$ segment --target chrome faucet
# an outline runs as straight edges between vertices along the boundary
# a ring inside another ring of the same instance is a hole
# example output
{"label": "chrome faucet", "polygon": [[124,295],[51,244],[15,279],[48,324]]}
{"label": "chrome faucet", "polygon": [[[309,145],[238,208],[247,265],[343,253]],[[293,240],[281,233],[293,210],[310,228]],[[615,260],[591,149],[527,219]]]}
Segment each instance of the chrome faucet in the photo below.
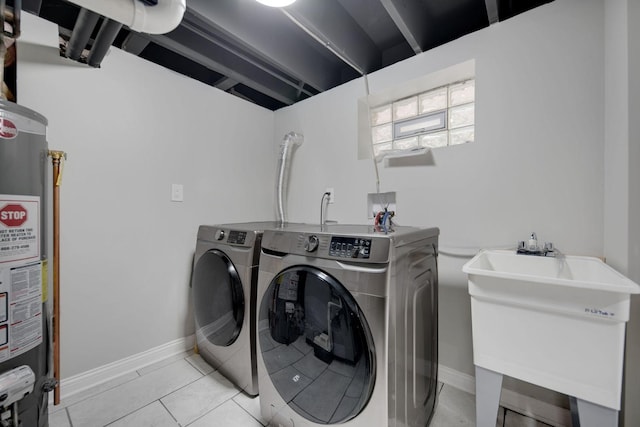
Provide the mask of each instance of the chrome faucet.
{"label": "chrome faucet", "polygon": [[528,241],[529,242],[521,241],[518,242],[517,250],[517,254],[543,256],[556,257],[556,250],[555,250],[552,242],[545,242],[543,248],[538,245],[537,233],[532,232]]}

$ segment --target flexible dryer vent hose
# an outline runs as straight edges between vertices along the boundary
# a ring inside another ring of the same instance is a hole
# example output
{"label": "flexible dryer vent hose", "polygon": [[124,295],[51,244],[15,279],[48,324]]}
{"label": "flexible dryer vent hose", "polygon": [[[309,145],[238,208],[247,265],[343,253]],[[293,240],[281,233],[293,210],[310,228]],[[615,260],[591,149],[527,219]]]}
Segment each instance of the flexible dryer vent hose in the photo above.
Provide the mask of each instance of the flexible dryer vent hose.
{"label": "flexible dryer vent hose", "polygon": [[286,194],[288,186],[288,179],[291,160],[294,150],[294,149],[302,144],[304,139],[303,135],[295,132],[289,132],[284,137],[281,147],[278,169],[278,173],[276,185],[277,205],[277,219],[280,224],[284,224],[287,220],[286,209]]}

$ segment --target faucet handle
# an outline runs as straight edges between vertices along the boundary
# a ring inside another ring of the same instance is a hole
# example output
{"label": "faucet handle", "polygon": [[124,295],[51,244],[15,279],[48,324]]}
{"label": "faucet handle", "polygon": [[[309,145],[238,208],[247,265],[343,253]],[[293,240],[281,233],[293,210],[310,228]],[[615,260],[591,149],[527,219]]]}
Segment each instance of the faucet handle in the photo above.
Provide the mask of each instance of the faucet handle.
{"label": "faucet handle", "polygon": [[556,257],[557,255],[557,253],[552,242],[545,242],[544,247],[544,255],[550,257]]}

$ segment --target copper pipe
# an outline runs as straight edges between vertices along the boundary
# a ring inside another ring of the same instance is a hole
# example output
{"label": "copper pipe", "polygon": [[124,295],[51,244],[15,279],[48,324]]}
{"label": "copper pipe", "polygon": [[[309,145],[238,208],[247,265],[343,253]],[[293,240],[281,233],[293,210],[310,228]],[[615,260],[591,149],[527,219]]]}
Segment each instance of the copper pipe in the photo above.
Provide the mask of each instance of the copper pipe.
{"label": "copper pipe", "polygon": [[60,226],[59,203],[61,178],[61,169],[60,169],[62,158],[67,156],[63,151],[50,151],[49,154],[52,158],[53,172],[53,320],[53,368],[56,385],[54,391],[54,406],[60,403],[60,299]]}

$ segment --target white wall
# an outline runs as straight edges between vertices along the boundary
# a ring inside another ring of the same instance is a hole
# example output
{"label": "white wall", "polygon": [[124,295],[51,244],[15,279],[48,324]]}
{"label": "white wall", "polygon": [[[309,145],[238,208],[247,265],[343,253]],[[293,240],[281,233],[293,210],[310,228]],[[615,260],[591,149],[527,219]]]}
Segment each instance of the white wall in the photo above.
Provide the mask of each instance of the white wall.
{"label": "white wall", "polygon": [[[603,255],[603,170],[604,22],[602,1],[559,0],[371,74],[369,78],[371,94],[475,57],[476,77],[476,142],[466,145],[432,150],[431,166],[380,167],[381,191],[397,191],[397,222],[404,225],[437,226],[441,229],[440,244],[447,247],[485,247],[513,245],[535,230],[541,240],[553,241],[565,253]],[[326,187],[335,187],[335,204],[329,207],[328,218],[345,223],[367,221],[366,193],[376,191],[372,161],[357,161],[357,99],[365,95],[364,81],[360,79],[276,112],[276,135],[293,128],[305,134],[305,143],[297,152],[292,165],[290,195],[290,220],[295,221],[318,221],[321,195]],[[442,255],[440,259],[440,363],[467,374],[473,374],[469,301],[465,276],[460,269],[465,260]]]}
{"label": "white wall", "polygon": [[[373,163],[357,160],[357,99],[366,95],[362,78],[273,113],[112,48],[100,70],[91,69],[59,58],[56,26],[26,14],[18,55],[18,102],[49,117],[49,147],[68,151],[70,158],[64,172],[62,192],[62,373],[64,379],[193,333],[188,285],[196,229],[199,224],[273,218],[273,186],[278,148],[284,134],[292,130],[303,132],[306,141],[294,154],[289,191],[289,220],[318,222],[321,196],[326,187],[335,187],[335,204],[329,206],[328,218],[345,223],[367,222],[366,195],[376,190]],[[625,72],[623,64],[605,68],[612,55],[619,55],[617,42],[605,45],[605,6],[618,0],[559,0],[369,75],[372,94],[469,59],[475,59],[477,106],[475,143],[432,151],[429,166],[380,167],[381,191],[397,191],[398,224],[440,227],[443,248],[508,246],[536,231],[540,239],[553,241],[563,252],[610,256],[619,267],[638,256],[640,197],[634,163],[626,164],[616,145],[604,113],[617,105],[616,98],[605,97],[605,83]],[[469,303],[465,277],[460,269],[465,259],[440,257],[440,362],[460,372],[473,374]],[[637,140],[639,122],[629,121],[630,162],[640,161]],[[185,184],[185,203],[169,202],[170,183]],[[629,47],[629,75],[638,75],[637,42]],[[638,111],[638,84],[630,79],[629,112]],[[631,23],[638,14],[637,5],[629,19],[629,40],[639,40]]]}
{"label": "white wall", "polygon": [[605,172],[604,176],[605,190],[604,206],[605,210],[605,231],[604,248],[608,263],[617,269],[626,274],[629,267],[628,247],[629,239],[628,231],[629,221],[629,122],[629,73],[628,60],[629,46],[627,16],[627,1],[610,0],[605,3],[605,128],[605,138],[607,142],[604,153]]}
{"label": "white wall", "polygon": [[[61,373],[63,379],[192,334],[189,281],[198,224],[273,219],[273,184],[275,177],[276,159],[272,146],[274,116],[271,112],[116,49],[111,49],[100,69],[93,69],[59,57],[57,26],[25,13],[21,41],[18,48],[18,102],[46,116],[49,120],[48,139],[50,148],[67,151],[69,157],[64,169],[61,193]],[[183,184],[185,202],[170,202],[170,183]]]}
{"label": "white wall", "polygon": [[[605,253],[607,262],[635,281],[640,282],[640,187],[640,173],[637,165],[640,161],[640,124],[637,119],[640,115],[640,86],[636,77],[640,71],[640,28],[637,23],[640,18],[640,3],[633,0],[606,0],[605,5],[605,94],[605,197]],[[640,407],[636,404],[640,398],[640,366],[637,361],[640,357],[640,296],[633,296],[627,332],[623,411],[622,419],[626,427],[640,424]]]}
{"label": "white wall", "polygon": [[[628,98],[628,158],[623,164],[628,172],[628,217],[629,221],[628,236],[628,276],[640,284],[640,167],[640,120],[640,83],[637,78],[640,74],[640,2],[633,0],[627,0],[626,21],[621,25],[627,28],[628,70],[627,76]],[[640,425],[640,407],[638,403],[640,399],[640,345],[640,295],[632,296],[631,315],[627,330],[626,365],[624,409],[624,426],[630,426]],[[608,0],[607,5],[615,1]]]}

